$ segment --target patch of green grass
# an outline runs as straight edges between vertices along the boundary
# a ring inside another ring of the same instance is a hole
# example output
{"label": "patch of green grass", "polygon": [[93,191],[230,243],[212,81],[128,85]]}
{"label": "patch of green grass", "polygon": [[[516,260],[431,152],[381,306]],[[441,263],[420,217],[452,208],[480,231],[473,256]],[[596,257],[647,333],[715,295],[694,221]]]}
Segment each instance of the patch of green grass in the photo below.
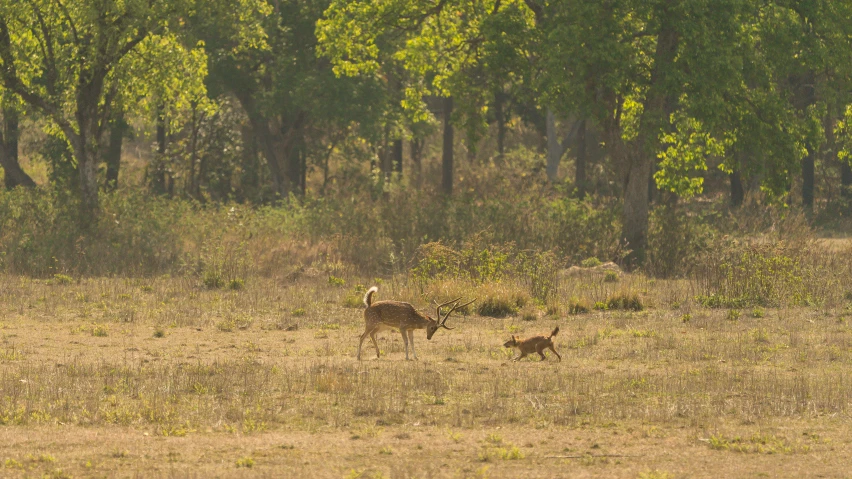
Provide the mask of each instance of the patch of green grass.
{"label": "patch of green grass", "polygon": [[234,278],[229,282],[228,287],[231,290],[240,290],[244,289],[245,285],[245,281],[243,279],[239,278]]}
{"label": "patch of green grass", "polygon": [[239,458],[236,462],[236,467],[239,468],[243,467],[246,468],[251,468],[254,466],[255,462],[253,458],[249,457],[241,457],[243,458]]}
{"label": "patch of green grass", "polygon": [[328,284],[332,286],[334,286],[341,287],[345,285],[345,280],[341,278],[331,275],[328,279]]}
{"label": "patch of green grass", "polygon": [[806,452],[811,449],[808,445],[802,444],[794,444],[784,438],[780,438],[774,435],[762,434],[754,434],[748,438],[743,438],[739,436],[731,437],[727,437],[723,435],[713,435],[709,438],[708,443],[712,450],[729,451],[743,453],[768,454],[790,454],[796,452]]}
{"label": "patch of green grass", "polygon": [[509,447],[505,448],[499,448],[495,451],[498,457],[503,460],[519,460],[524,459],[524,455],[522,451],[514,445],[510,445]]}
{"label": "patch of green grass", "polygon": [[54,274],[52,282],[58,285],[69,285],[73,283],[74,279],[68,275],[60,274]]}
{"label": "patch of green grass", "polygon": [[360,308],[364,307],[363,299],[361,295],[356,293],[357,294],[350,294],[345,296],[343,300],[343,306],[347,308]]}
{"label": "patch of green grass", "polygon": [[307,314],[305,309],[303,308],[297,308],[291,311],[291,315],[295,317],[301,317],[306,315]]}
{"label": "patch of green grass", "polygon": [[673,475],[665,471],[655,470],[647,470],[649,471],[640,472],[637,479],[670,479],[674,477]]}
{"label": "patch of green grass", "polygon": [[604,282],[609,283],[613,283],[618,282],[619,278],[618,272],[610,270],[605,273],[604,280]]}
{"label": "patch of green grass", "polygon": [[91,332],[92,336],[99,337],[104,337],[108,336],[108,327],[104,325],[94,325]]}

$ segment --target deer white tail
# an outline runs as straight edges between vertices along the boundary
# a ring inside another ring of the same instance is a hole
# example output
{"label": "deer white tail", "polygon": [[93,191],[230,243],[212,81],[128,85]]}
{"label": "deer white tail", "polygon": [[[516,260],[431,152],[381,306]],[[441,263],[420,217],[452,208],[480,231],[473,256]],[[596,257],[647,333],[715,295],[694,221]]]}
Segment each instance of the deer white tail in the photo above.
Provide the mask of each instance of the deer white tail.
{"label": "deer white tail", "polygon": [[379,291],[378,290],[377,286],[372,286],[366,293],[363,299],[364,305],[369,308],[371,306],[372,302],[372,296],[375,292]]}

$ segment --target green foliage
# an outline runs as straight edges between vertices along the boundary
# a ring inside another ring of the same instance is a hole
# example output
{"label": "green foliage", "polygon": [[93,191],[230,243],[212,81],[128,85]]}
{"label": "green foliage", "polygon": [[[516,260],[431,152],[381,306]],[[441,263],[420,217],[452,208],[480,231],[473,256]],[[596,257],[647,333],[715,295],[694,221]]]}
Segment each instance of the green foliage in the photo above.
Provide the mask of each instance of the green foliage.
{"label": "green foliage", "polygon": [[92,336],[99,337],[104,337],[108,336],[108,328],[107,326],[98,324],[93,326],[91,332]]}
{"label": "green foliage", "polygon": [[53,280],[54,284],[64,285],[68,285],[73,283],[74,279],[69,276],[61,274],[54,274],[53,276]]}
{"label": "green foliage", "polygon": [[585,259],[581,262],[581,266],[585,268],[591,268],[596,267],[601,265],[603,263],[596,257],[592,257]]}
{"label": "green foliage", "polygon": [[672,207],[664,206],[655,209],[652,214],[649,227],[648,256],[645,267],[651,274],[661,277],[674,277],[687,276],[699,267],[702,259],[713,243],[716,233],[711,225],[714,218],[691,212],[681,207]]}
{"label": "green foliage", "polygon": [[188,205],[151,198],[141,192],[123,192],[104,195],[101,205],[101,218],[94,230],[84,231],[76,220],[77,216],[76,203],[66,201],[67,197],[54,189],[32,189],[0,190],[0,250],[5,252],[3,264],[6,271],[43,276],[49,276],[61,272],[72,272],[76,275],[146,274],[171,270],[179,263],[181,222],[189,213]]}
{"label": "green foliage", "polygon": [[824,278],[820,278],[804,260],[808,256],[806,243],[767,242],[739,243],[735,241],[724,245],[707,258],[699,277],[705,292],[696,298],[705,307],[724,307],[741,309],[752,306],[769,307],[787,305],[807,305],[824,301],[826,293]]}

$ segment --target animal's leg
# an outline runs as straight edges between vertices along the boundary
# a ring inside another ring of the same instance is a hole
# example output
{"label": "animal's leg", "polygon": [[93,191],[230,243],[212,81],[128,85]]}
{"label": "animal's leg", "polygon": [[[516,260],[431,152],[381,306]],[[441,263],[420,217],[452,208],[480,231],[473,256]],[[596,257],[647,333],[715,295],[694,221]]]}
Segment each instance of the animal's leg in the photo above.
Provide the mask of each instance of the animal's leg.
{"label": "animal's leg", "polygon": [[545,346],[537,346],[536,351],[540,356],[542,361],[544,361],[546,358],[543,352]]}
{"label": "animal's leg", "polygon": [[376,351],[377,357],[378,359],[380,356],[380,352],[375,335],[376,333],[374,329],[370,334],[369,334]]}
{"label": "animal's leg", "polygon": [[361,350],[363,341],[368,337],[369,333],[370,332],[365,330],[365,331],[360,337],[357,356],[357,360],[361,360]]}
{"label": "animal's leg", "polygon": [[516,361],[516,362],[525,357],[526,357],[527,353],[522,351],[521,351],[519,356],[513,360]]}
{"label": "animal's leg", "polygon": [[400,330],[404,344],[405,350],[406,360],[409,360],[409,353],[408,355],[409,347],[409,343],[407,333],[407,331],[403,329]]}
{"label": "animal's leg", "polygon": [[414,354],[414,359],[417,359],[417,353],[414,349],[414,330],[409,328],[408,333],[408,342],[411,343],[411,353]]}
{"label": "animal's leg", "polygon": [[557,356],[559,361],[561,362],[561,354],[560,356],[558,352],[556,352],[552,344],[550,344],[549,347],[550,350],[554,352]]}

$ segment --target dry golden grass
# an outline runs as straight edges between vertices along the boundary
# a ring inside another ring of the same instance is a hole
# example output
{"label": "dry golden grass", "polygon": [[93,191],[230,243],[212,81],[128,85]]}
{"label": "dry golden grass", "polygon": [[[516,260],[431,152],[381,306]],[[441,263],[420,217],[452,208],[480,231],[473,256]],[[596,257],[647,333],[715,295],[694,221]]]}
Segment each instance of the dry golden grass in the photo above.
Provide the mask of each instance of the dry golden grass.
{"label": "dry golden grass", "polygon": [[[852,343],[852,309],[846,304],[741,312],[699,307],[693,281],[655,281],[627,274],[612,283],[599,276],[562,278],[555,300],[539,309],[563,312],[524,322],[520,315],[494,318],[470,314],[449,319],[454,331],[440,330],[429,342],[421,332],[415,338],[420,361],[405,362],[401,338],[395,333],[379,334],[382,360],[355,361],[357,338],[363,328],[363,314],[346,300],[374,281],[320,268],[290,279],[249,279],[241,290],[206,289],[198,278],[42,280],[0,275],[0,445],[0,477],[160,476],[223,477],[675,477],[844,476],[852,447],[850,423]],[[510,363],[513,352],[501,345],[512,334],[546,334],[558,324],[561,330],[555,341],[564,361]],[[380,283],[377,299],[401,298],[432,312],[431,299],[463,292],[463,284],[436,285],[423,296],[401,278]],[[568,316],[571,298],[604,305],[615,294],[636,295],[645,307],[643,311],[599,310]],[[485,285],[475,290],[529,296],[504,285]]]}

